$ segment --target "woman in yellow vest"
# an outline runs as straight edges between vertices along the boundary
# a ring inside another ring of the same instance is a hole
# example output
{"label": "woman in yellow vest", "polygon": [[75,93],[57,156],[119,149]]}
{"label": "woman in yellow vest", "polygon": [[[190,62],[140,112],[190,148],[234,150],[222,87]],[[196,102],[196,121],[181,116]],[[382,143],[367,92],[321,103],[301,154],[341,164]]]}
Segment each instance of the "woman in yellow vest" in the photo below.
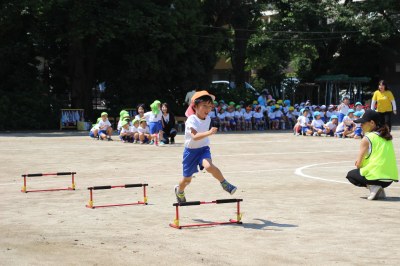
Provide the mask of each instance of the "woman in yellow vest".
{"label": "woman in yellow vest", "polygon": [[346,177],[352,184],[361,187],[367,187],[370,191],[370,195],[368,196],[368,200],[382,199],[386,197],[384,189],[394,182],[398,182],[398,172],[396,159],[391,135],[388,127],[380,122],[380,114],[372,110],[366,110],[364,114],[360,119],[354,120],[354,123],[360,123],[365,136],[361,141],[359,154],[355,163],[356,169],[349,171]]}
{"label": "woman in yellow vest", "polygon": [[397,114],[396,107],[396,103],[394,97],[392,93],[388,88],[384,80],[379,81],[379,89],[374,92],[371,103],[371,108],[372,110],[376,110],[379,114],[380,116],[380,120],[382,125],[384,124],[388,125],[390,132],[391,130],[391,119],[392,113],[396,115]]}

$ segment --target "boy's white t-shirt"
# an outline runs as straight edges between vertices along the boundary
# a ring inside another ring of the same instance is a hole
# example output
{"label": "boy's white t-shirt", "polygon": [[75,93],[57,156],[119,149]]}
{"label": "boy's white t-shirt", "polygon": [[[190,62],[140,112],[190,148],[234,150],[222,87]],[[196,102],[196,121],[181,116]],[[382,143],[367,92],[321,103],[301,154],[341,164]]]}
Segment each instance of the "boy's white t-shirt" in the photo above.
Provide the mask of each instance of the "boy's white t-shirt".
{"label": "boy's white t-shirt", "polygon": [[[99,129],[102,130],[107,130],[110,126],[111,128],[111,124],[108,119],[106,121],[100,120],[98,124]],[[102,128],[103,127],[105,128]]]}
{"label": "boy's white t-shirt", "polygon": [[234,118],[235,114],[234,110],[233,112],[225,112],[227,118],[232,119],[230,118]]}
{"label": "boy's white t-shirt", "polygon": [[299,115],[298,121],[300,126],[303,127],[307,127],[309,122],[309,121],[308,117],[306,117],[302,115],[300,117]]}
{"label": "boy's white t-shirt", "polygon": [[217,115],[220,120],[224,120],[226,117],[226,113],[225,112],[223,113],[218,113],[218,115]]}
{"label": "boy's white t-shirt", "polygon": [[351,108],[347,105],[342,103],[340,106],[340,111],[338,111],[342,114],[346,115],[348,112],[348,110]]}
{"label": "boy's white t-shirt", "polygon": [[141,134],[149,134],[150,132],[149,127],[147,126],[144,128],[140,126],[138,128],[138,132]]}
{"label": "boy's white t-shirt", "polygon": [[275,118],[281,118],[283,116],[283,112],[281,110],[277,110],[276,112],[275,110]]}
{"label": "boy's white t-shirt", "polygon": [[131,126],[130,125],[129,130],[131,133],[135,133],[138,132],[138,128],[135,127],[135,126]]}
{"label": "boy's white t-shirt", "polygon": [[329,122],[325,124],[330,130],[333,130],[338,126],[335,124],[331,121],[329,121]]}
{"label": "boy's white t-shirt", "polygon": [[336,129],[336,132],[339,132],[344,131],[344,123],[342,122],[340,123],[339,123]]}
{"label": "boy's white t-shirt", "polygon": [[255,112],[253,115],[254,118],[263,118],[264,116],[262,112],[261,111],[259,112]]}
{"label": "boy's white t-shirt", "polygon": [[269,112],[268,115],[269,119],[275,119],[276,115],[276,112]]}
{"label": "boy's white t-shirt", "polygon": [[125,133],[130,133],[130,131],[131,133],[130,128],[126,129],[122,127],[120,131],[120,134]]}
{"label": "boy's white t-shirt", "polygon": [[211,119],[208,116],[203,120],[197,117],[197,115],[193,115],[189,116],[185,123],[185,141],[184,146],[187,148],[194,149],[204,147],[209,145],[209,138],[207,137],[197,141],[193,140],[191,134],[191,129],[194,129],[196,132],[201,133],[205,132],[209,130],[210,126]]}
{"label": "boy's white t-shirt", "polygon": [[253,116],[251,111],[249,112],[245,112],[243,115],[244,119],[247,119],[248,120],[252,118],[252,116]]}
{"label": "boy's white t-shirt", "polygon": [[148,122],[157,122],[162,120],[162,112],[160,111],[157,115],[155,114],[151,111],[144,113],[144,117],[145,117],[147,121],[148,118]]}
{"label": "boy's white t-shirt", "polygon": [[216,118],[216,114],[215,109],[214,110],[210,110],[212,111],[208,113],[208,116],[211,118]]}
{"label": "boy's white t-shirt", "polygon": [[239,111],[235,111],[234,113],[234,117],[236,118],[240,118],[243,117],[243,113]]}
{"label": "boy's white t-shirt", "polygon": [[344,117],[342,123],[343,121],[345,125],[349,126],[353,124],[353,119],[347,116]]}
{"label": "boy's white t-shirt", "polygon": [[316,120],[318,119],[314,119],[311,123],[312,126],[316,128],[323,128],[324,124],[324,122],[320,119]]}

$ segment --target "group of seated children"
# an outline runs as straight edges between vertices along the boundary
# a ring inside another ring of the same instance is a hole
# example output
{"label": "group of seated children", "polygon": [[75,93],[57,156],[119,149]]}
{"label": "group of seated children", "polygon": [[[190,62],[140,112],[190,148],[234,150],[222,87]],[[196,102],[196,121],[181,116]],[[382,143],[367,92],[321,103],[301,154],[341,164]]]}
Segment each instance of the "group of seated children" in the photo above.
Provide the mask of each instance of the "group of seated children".
{"label": "group of seated children", "polygon": [[[118,135],[122,142],[127,143],[154,144],[158,145],[158,141],[161,135],[160,145],[163,145],[165,141],[163,138],[162,125],[161,121],[162,113],[160,109],[161,103],[160,101],[156,100],[150,106],[152,110],[148,112],[144,113],[144,109],[143,106],[139,106],[138,113],[132,121],[129,112],[122,110],[120,113],[120,118],[117,127]],[[108,114],[104,111],[90,131],[89,135],[93,138],[103,140],[105,139],[112,140],[113,128],[112,130],[111,124],[108,119]]]}
{"label": "group of seated children", "polygon": [[222,99],[219,103],[214,100],[214,106],[209,114],[213,126],[219,128],[219,131],[238,131],[242,130],[246,131],[253,130],[265,130],[266,128],[270,128],[276,130],[281,128],[285,130],[285,124],[287,123],[290,129],[296,122],[296,117],[294,113],[294,107],[290,105],[290,101],[288,100],[283,101],[279,99],[275,104],[275,100],[271,100],[268,106],[258,105],[258,101],[254,101],[252,105],[247,105],[245,108],[243,102],[237,105],[233,101],[226,105]]}
{"label": "group of seated children", "polygon": [[323,135],[327,136],[333,136],[341,138],[351,138],[360,139],[363,135],[362,131],[361,124],[357,124],[352,121],[359,118],[363,115],[363,111],[356,111],[353,109],[348,109],[347,114],[343,117],[339,117],[336,115],[331,115],[328,122],[326,124],[321,118],[321,114],[318,110],[313,113],[307,108],[300,109],[300,115],[297,120],[297,123],[294,128],[294,132],[297,136],[299,135],[310,136],[319,136]]}

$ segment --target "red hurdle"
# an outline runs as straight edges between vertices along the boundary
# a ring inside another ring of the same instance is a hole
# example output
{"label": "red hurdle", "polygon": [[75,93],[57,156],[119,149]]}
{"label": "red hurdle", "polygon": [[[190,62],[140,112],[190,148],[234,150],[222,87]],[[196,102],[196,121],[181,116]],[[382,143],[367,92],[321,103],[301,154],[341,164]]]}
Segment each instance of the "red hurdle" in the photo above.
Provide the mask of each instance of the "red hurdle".
{"label": "red hurdle", "polygon": [[[74,174],[75,176],[76,172],[58,172],[56,173],[45,173],[27,174],[21,175],[24,179],[23,183],[24,182],[21,192],[25,193],[32,192],[41,192],[52,191],[71,190],[75,190],[75,179]],[[72,177],[72,183],[71,187],[63,188],[41,189],[39,190],[27,190],[27,182],[26,178],[29,177],[48,176],[62,176],[64,175],[71,175]]]}
{"label": "red hurdle", "polygon": [[[106,186],[98,186],[88,187],[88,189],[90,193],[90,198],[89,203],[85,207],[93,209],[97,208],[112,207],[118,206],[139,205],[147,205],[147,200],[148,200],[146,192],[146,186],[148,186],[148,184],[124,184],[126,185]],[[100,205],[94,206],[93,203],[93,190],[100,190],[118,188],[133,188],[136,187],[143,187],[143,194],[144,200],[133,203],[115,204]]]}
{"label": "red hurdle", "polygon": [[[175,203],[172,205],[176,207],[176,215],[173,223],[168,224],[173,228],[180,229],[187,227],[211,226],[216,225],[237,224],[242,224],[241,217],[242,219],[242,215],[240,212],[240,202],[244,200],[242,199],[219,199],[221,200],[210,201],[212,202],[199,201],[195,201],[179,203]],[[206,223],[196,224],[180,225],[179,220],[179,206],[189,206],[207,204],[222,204],[225,203],[237,203],[237,209],[236,213],[237,217],[236,220],[231,219],[227,222],[218,222]]]}

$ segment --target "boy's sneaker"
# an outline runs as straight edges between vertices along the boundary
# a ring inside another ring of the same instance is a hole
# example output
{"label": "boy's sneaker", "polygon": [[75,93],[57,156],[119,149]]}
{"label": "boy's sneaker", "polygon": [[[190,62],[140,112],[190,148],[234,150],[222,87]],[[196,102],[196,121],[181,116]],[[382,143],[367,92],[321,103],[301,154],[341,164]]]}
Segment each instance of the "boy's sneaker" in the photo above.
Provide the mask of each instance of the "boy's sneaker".
{"label": "boy's sneaker", "polygon": [[152,141],[150,141],[149,145],[153,145],[154,143],[153,139]]}
{"label": "boy's sneaker", "polygon": [[186,202],[186,200],[184,192],[179,192],[179,185],[176,185],[174,189],[175,190],[175,194],[177,199],[177,202],[180,203]]}
{"label": "boy's sneaker", "polygon": [[236,187],[225,180],[222,183],[221,181],[221,185],[223,189],[232,195],[236,192],[237,188],[238,187]]}
{"label": "boy's sneaker", "polygon": [[170,144],[175,144],[175,142],[174,138],[171,138]]}
{"label": "boy's sneaker", "polygon": [[112,141],[114,140],[110,137],[109,136],[108,141]]}

